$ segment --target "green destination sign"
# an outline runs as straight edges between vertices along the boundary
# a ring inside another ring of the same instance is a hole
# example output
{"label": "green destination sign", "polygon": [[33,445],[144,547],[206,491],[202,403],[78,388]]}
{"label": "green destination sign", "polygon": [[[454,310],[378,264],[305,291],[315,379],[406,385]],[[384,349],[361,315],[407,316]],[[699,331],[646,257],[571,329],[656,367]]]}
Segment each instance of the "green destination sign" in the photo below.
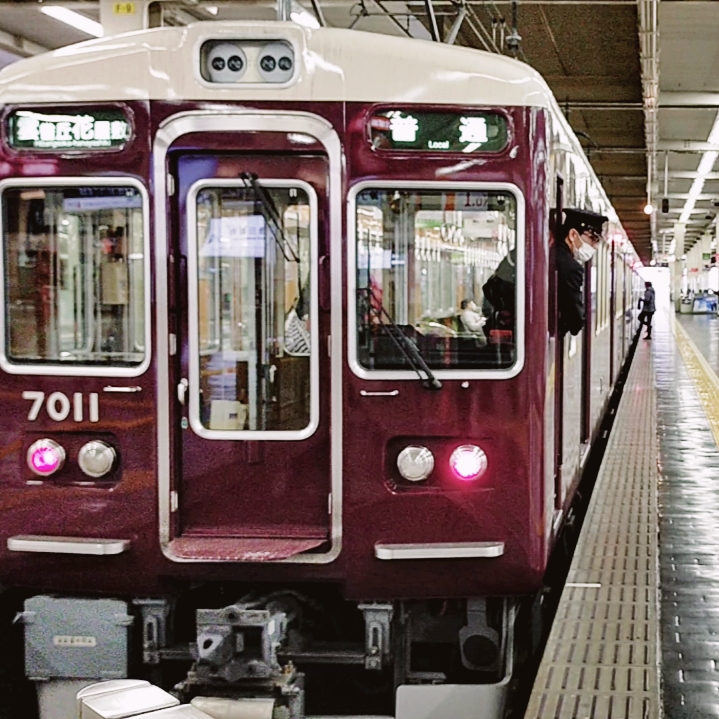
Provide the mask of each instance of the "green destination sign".
{"label": "green destination sign", "polygon": [[379,150],[401,150],[447,152],[468,154],[478,152],[498,152],[506,147],[508,140],[508,132],[507,121],[502,115],[494,113],[461,113],[419,112],[400,110],[386,110],[378,113],[371,117],[369,123],[372,146]]}
{"label": "green destination sign", "polygon": [[124,113],[117,108],[90,111],[46,113],[28,110],[16,110],[8,116],[8,142],[12,148],[27,150],[59,150],[110,149],[122,147],[130,138],[131,132],[130,125]]}

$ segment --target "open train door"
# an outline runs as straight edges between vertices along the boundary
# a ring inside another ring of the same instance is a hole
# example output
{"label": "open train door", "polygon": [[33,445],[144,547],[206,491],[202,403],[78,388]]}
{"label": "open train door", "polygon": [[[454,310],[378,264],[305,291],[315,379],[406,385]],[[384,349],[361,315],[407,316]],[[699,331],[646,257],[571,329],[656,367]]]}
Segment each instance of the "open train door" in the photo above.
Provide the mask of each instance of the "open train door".
{"label": "open train door", "polygon": [[554,505],[555,513],[560,513],[563,507],[564,498],[562,474],[564,434],[563,429],[564,357],[564,338],[561,332],[559,320],[558,291],[558,275],[556,267],[556,250],[557,234],[563,220],[563,197],[564,181],[561,176],[557,176],[555,189],[556,207],[554,214],[554,226],[553,230],[554,244],[551,251],[549,292],[550,300],[549,306],[550,324],[550,332],[554,338],[553,379],[554,395],[553,399],[554,409],[553,423],[554,431],[553,465],[554,469]]}
{"label": "open train door", "polygon": [[[340,222],[330,204],[339,203],[339,143],[326,122],[308,115],[254,113],[180,118],[164,127],[163,175],[167,183],[166,229],[169,256],[167,292],[168,364],[160,381],[167,389],[166,437],[160,436],[160,514],[163,550],[176,561],[330,561],[338,552],[340,507],[338,447],[340,432],[332,436],[329,427],[339,425],[341,408],[340,368],[333,366],[328,347],[329,336],[341,338],[340,307],[330,307],[330,296],[341,297],[339,286],[330,294],[330,226]],[[163,283],[158,279],[158,306],[164,301]]]}

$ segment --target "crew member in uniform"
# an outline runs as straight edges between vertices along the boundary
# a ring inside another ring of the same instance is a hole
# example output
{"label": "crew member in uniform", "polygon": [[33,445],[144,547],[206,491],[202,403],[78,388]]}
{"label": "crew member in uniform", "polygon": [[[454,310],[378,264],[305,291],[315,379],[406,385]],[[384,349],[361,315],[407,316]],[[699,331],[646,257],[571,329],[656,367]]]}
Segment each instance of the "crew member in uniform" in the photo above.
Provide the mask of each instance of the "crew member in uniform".
{"label": "crew member in uniform", "polygon": [[586,317],[583,296],[584,264],[592,259],[602,237],[603,224],[609,219],[605,216],[586,210],[572,208],[564,209],[564,219],[557,237],[556,247],[557,291],[560,330],[562,335],[568,332],[575,336],[584,326]]}

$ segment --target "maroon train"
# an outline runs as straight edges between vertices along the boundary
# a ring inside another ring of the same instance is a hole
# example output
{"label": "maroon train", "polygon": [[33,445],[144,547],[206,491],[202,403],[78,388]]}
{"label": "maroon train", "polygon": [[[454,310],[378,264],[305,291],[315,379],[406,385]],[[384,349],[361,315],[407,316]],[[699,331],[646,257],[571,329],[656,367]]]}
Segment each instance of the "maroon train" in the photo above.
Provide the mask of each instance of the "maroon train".
{"label": "maroon train", "polygon": [[[515,617],[541,588],[547,560],[632,336],[636,256],[593,172],[543,79],[521,62],[464,48],[286,23],[210,23],[93,41],[18,63],[0,73],[0,188],[3,278],[0,437],[0,583],[24,590],[49,638],[53,669],[26,659],[27,675],[58,680],[136,676],[188,653],[187,623],[197,622],[193,669],[180,687],[185,699],[201,692],[233,698],[272,696],[287,716],[302,717],[302,674],[317,666],[389,676],[398,719],[468,715],[480,704],[500,716],[511,671]],[[550,227],[554,207],[587,207],[611,217],[606,237],[586,274],[587,329],[577,337],[558,338]],[[103,596],[125,602],[141,641],[103,669],[97,650],[118,640],[78,630],[69,616],[104,612]],[[78,655],[65,663],[63,641]]]}

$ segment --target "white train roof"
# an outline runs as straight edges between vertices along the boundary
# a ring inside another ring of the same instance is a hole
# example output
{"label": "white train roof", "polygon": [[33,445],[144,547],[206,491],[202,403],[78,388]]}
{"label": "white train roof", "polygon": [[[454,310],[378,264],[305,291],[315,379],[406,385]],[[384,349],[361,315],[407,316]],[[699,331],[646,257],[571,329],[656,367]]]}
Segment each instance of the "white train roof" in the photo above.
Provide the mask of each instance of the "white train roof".
{"label": "white train roof", "polygon": [[[498,54],[422,40],[333,28],[309,29],[290,22],[209,22],[180,27],[157,28],[79,43],[12,64],[0,72],[0,104],[71,103],[144,100],[227,102],[269,100],[292,101],[403,103],[492,106],[535,106],[550,109],[561,144],[570,149],[583,168],[602,211],[618,224],[617,217],[577,139],[542,76],[527,64]],[[294,46],[300,69],[287,85],[253,84],[216,85],[202,79],[199,68],[200,47],[206,40],[226,40],[251,41],[287,40]]]}
{"label": "white train roof", "polygon": [[[311,30],[292,23],[268,22],[211,22],[135,32],[81,43],[18,62],[0,72],[0,103],[49,103],[118,100],[162,100],[233,101],[252,100],[390,102],[473,105],[538,106],[548,107],[554,100],[543,78],[529,66],[504,56],[456,46],[351,30],[326,28]],[[199,48],[207,39],[288,40],[299,50],[300,70],[295,81],[286,87],[269,84],[214,86],[203,81],[199,73]]]}

